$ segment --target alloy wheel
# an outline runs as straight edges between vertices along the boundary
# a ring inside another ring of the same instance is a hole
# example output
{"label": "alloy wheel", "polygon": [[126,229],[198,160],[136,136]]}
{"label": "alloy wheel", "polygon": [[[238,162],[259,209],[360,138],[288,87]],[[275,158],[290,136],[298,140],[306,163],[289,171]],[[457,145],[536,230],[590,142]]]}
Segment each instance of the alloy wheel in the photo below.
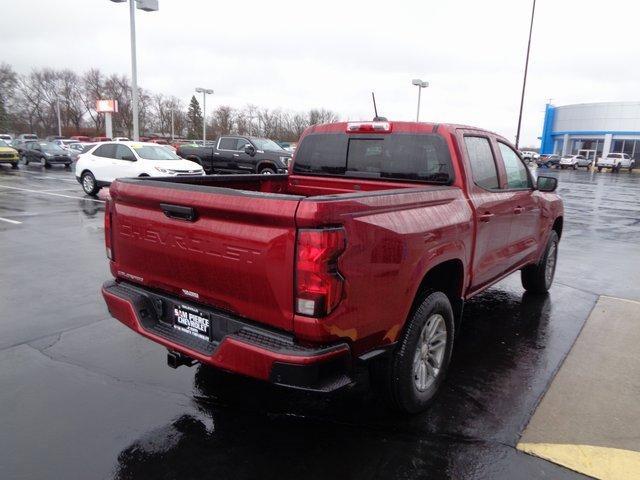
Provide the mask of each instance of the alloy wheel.
{"label": "alloy wheel", "polygon": [[447,341],[447,333],[446,324],[443,316],[439,314],[433,314],[427,320],[419,336],[413,363],[413,376],[415,385],[418,390],[422,392],[427,390],[437,379],[442,369]]}

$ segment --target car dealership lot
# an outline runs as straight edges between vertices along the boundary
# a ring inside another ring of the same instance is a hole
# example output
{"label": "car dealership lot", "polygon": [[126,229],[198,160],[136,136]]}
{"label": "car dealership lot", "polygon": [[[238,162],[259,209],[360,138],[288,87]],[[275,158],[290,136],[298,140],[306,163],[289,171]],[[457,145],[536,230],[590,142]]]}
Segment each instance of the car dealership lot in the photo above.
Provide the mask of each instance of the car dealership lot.
{"label": "car dealership lot", "polygon": [[365,374],[359,387],[328,397],[293,392],[199,367],[169,370],[164,348],[137,336],[109,316],[98,290],[109,274],[104,252],[102,220],[104,201],[85,196],[71,172],[30,166],[17,171],[0,166],[0,286],[4,317],[0,325],[0,399],[2,411],[0,478],[36,478],[200,478],[206,475],[221,478],[327,478],[448,478],[581,478],[578,474],[516,450],[519,439],[601,294],[640,301],[640,272],[636,241],[640,232],[640,175],[591,173],[583,171],[551,171],[558,176],[566,211],[556,282],[548,297],[525,295],[515,275],[468,303],[445,388],[430,411],[412,418],[389,415],[368,391]]}

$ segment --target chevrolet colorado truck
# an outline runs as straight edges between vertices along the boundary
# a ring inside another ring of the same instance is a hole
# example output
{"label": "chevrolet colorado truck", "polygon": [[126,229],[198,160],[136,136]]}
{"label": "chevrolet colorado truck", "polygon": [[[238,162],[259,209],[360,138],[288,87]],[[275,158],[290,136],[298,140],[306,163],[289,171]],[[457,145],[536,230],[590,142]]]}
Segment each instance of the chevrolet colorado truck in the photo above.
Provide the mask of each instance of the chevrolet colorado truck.
{"label": "chevrolet colorado truck", "polygon": [[200,164],[207,173],[244,173],[267,174],[286,173],[292,154],[270,139],[238,135],[240,136],[223,136],[218,139],[213,146],[201,146],[183,145],[179,146],[176,153],[183,158]]}
{"label": "chevrolet colorado truck", "polygon": [[481,129],[457,125],[376,121],[316,125],[305,130],[287,174],[122,179],[112,182],[105,214],[106,250],[114,280],[105,283],[101,289],[111,315],[142,336],[167,347],[169,366],[200,363],[288,387],[328,393],[353,383],[355,369],[370,368],[373,379],[392,406],[403,412],[419,412],[432,401],[446,374],[465,301],[519,269],[525,290],[544,294],[552,284],[563,223],[563,204],[555,192],[557,178],[541,176],[534,178],[512,145],[505,138]]}

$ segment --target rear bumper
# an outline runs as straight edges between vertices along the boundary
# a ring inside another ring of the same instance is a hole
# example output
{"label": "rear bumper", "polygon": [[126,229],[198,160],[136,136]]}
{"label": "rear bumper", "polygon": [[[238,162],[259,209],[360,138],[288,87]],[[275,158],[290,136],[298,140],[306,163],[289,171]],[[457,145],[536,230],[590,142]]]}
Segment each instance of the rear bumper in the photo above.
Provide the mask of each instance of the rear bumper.
{"label": "rear bumper", "polygon": [[[102,286],[102,293],[112,316],[136,332],[166,347],[171,351],[178,352],[200,362],[225,370],[288,387],[312,391],[331,392],[353,383],[350,375],[351,355],[349,346],[345,343],[308,347],[297,344],[292,336],[258,326],[244,319],[207,307],[124,282],[109,281]],[[204,340],[172,328],[173,308],[175,304],[190,306],[208,314],[211,324],[211,341]]]}

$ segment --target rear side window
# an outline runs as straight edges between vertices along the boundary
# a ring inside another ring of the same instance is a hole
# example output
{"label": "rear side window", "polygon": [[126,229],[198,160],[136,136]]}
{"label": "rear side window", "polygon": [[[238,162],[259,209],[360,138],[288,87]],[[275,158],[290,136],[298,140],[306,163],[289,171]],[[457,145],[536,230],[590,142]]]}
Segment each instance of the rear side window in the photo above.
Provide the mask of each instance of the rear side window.
{"label": "rear side window", "polygon": [[233,151],[237,150],[238,140],[239,139],[235,138],[224,137],[220,139],[219,148],[223,150],[233,150]]}
{"label": "rear side window", "polygon": [[465,136],[464,138],[471,166],[474,183],[479,186],[486,189],[499,189],[499,184],[497,168],[488,138],[483,137]]}
{"label": "rear side window", "polygon": [[508,189],[529,188],[530,186],[529,176],[527,172],[527,168],[523,163],[515,152],[508,146],[498,141],[498,144],[506,172]]}
{"label": "rear side window", "polygon": [[438,183],[448,183],[454,178],[448,146],[443,138],[436,134],[401,134],[366,136],[348,136],[344,134],[317,134],[305,137],[297,149],[293,172],[341,175],[350,177],[380,178],[423,181]]}
{"label": "rear side window", "polygon": [[102,145],[97,148],[93,153],[93,155],[101,157],[110,158],[115,158],[116,156],[116,145],[114,144],[108,144],[106,145]]}

